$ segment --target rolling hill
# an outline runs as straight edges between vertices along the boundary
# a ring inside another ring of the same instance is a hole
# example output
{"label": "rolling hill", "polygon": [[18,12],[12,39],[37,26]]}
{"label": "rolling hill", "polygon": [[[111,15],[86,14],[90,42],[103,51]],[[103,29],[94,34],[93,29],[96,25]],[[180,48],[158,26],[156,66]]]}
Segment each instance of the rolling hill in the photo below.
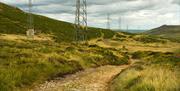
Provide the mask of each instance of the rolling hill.
{"label": "rolling hill", "polygon": [[[38,15],[33,14],[34,20],[34,25],[36,32],[41,33],[48,34],[52,34],[56,40],[60,42],[63,41],[69,42],[74,40],[75,36],[75,30],[73,26],[73,24],[67,22],[55,20],[50,18]],[[24,12],[18,8],[1,3],[0,4],[0,33],[13,34],[25,34],[28,26],[27,21],[27,19],[28,13]],[[88,39],[96,38],[101,36],[103,32],[105,38],[112,38],[115,33],[112,31],[104,29],[96,28],[89,27],[88,30],[87,35]]]}
{"label": "rolling hill", "polygon": [[179,41],[180,39],[180,25],[164,25],[162,26],[161,26],[157,28],[150,30],[144,33],[147,33],[145,34],[156,35],[161,36],[161,37],[170,39],[175,41]]}

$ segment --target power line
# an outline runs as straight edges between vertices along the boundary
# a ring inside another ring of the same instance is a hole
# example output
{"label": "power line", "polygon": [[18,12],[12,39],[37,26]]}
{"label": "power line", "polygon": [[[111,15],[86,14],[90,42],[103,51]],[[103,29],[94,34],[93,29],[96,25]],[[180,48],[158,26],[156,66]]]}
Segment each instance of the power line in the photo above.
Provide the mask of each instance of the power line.
{"label": "power line", "polygon": [[29,10],[28,11],[28,28],[26,32],[28,38],[33,38],[34,36],[34,31],[33,20],[32,9],[33,5],[32,4],[32,0],[29,0],[28,5]]}
{"label": "power line", "polygon": [[87,39],[87,34],[86,36],[87,28],[87,5],[86,0],[76,0],[76,6],[75,19],[75,23],[76,35],[76,39],[75,37],[76,41],[83,41]]}
{"label": "power line", "polygon": [[28,4],[29,8],[28,15],[29,20],[28,18],[29,26],[30,29],[33,28],[33,23],[32,10],[32,0],[29,0],[29,6]]}

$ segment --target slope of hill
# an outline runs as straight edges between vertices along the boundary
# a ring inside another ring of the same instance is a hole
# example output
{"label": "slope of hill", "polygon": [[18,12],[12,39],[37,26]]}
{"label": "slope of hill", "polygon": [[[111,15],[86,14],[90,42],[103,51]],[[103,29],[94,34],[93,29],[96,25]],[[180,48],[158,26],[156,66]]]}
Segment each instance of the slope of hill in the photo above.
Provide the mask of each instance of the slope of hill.
{"label": "slope of hill", "polygon": [[[7,4],[0,3],[0,33],[15,34],[25,34],[27,29],[27,13],[26,13],[19,9],[18,8],[6,5]],[[42,16],[33,14],[34,19],[34,23],[35,29],[38,33],[52,34],[56,36],[53,37],[57,39],[57,41],[73,41],[75,37],[75,32],[73,26],[73,24],[67,22],[61,21],[59,21]],[[113,37],[114,33],[113,31],[97,28],[95,28],[89,27],[89,29],[87,33],[87,36],[89,39],[94,38],[100,37],[102,34],[103,32],[105,38],[109,38]]]}
{"label": "slope of hill", "polygon": [[163,25],[163,26],[153,29],[144,33],[152,35],[158,35],[162,37],[171,39],[177,41],[179,41],[180,39],[180,25]]}

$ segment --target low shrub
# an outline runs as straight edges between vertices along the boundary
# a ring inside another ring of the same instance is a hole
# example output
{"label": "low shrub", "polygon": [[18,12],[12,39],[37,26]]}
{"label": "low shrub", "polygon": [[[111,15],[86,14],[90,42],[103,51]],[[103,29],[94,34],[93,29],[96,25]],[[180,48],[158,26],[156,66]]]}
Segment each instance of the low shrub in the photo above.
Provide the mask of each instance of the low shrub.
{"label": "low shrub", "polygon": [[157,37],[151,36],[141,36],[133,39],[137,40],[135,41],[139,41],[145,43],[166,43],[166,41]]}
{"label": "low shrub", "polygon": [[[0,91],[17,91],[22,88],[30,87],[34,84],[38,84],[51,79],[61,76],[74,73],[78,71],[83,70],[86,68],[112,64],[115,65],[125,64],[128,63],[128,57],[126,56],[122,58],[120,58],[112,53],[114,52],[112,51],[119,51],[115,49],[102,48],[95,45],[90,46],[78,44],[73,44],[72,46],[68,44],[62,44],[58,43],[53,44],[44,42],[33,41],[29,41],[23,40],[22,44],[21,42],[5,41],[0,39]],[[73,51],[76,50],[78,51]]]}
{"label": "low shrub", "polygon": [[128,36],[124,35],[116,34],[116,37],[121,38],[126,38]]}
{"label": "low shrub", "polygon": [[89,45],[89,47],[100,47],[97,45]]}
{"label": "low shrub", "polygon": [[76,49],[73,47],[68,47],[64,50],[69,51],[74,51]]}

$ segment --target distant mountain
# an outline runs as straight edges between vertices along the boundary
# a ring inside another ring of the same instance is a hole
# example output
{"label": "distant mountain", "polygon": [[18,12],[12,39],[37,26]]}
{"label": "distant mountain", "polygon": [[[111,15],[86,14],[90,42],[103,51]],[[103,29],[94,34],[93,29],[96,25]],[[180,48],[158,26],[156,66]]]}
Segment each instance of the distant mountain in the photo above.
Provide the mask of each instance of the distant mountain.
{"label": "distant mountain", "polygon": [[[52,34],[57,41],[73,41],[75,37],[76,33],[75,28],[74,30],[73,24],[67,22],[55,20],[50,18],[38,15],[33,14],[34,20],[34,24],[35,30],[39,33]],[[27,19],[28,13],[24,12],[18,8],[7,5],[0,2],[0,33],[15,34],[25,34],[28,26],[27,21]],[[108,30],[97,28],[95,28],[89,27],[87,33],[86,31],[88,39],[94,38],[101,37],[102,33],[103,34],[105,38],[112,38],[115,33],[115,32]]]}
{"label": "distant mountain", "polygon": [[135,33],[142,33],[146,31],[147,30],[142,30],[133,29],[129,30],[123,30],[124,32]]}
{"label": "distant mountain", "polygon": [[156,35],[166,38],[172,39],[173,40],[180,41],[180,25],[164,25],[162,26],[161,26],[157,28],[150,30],[146,32],[145,33],[145,34]]}
{"label": "distant mountain", "polygon": [[122,32],[131,33],[142,33],[148,30],[140,30],[136,29],[124,30],[115,29],[114,31]]}

